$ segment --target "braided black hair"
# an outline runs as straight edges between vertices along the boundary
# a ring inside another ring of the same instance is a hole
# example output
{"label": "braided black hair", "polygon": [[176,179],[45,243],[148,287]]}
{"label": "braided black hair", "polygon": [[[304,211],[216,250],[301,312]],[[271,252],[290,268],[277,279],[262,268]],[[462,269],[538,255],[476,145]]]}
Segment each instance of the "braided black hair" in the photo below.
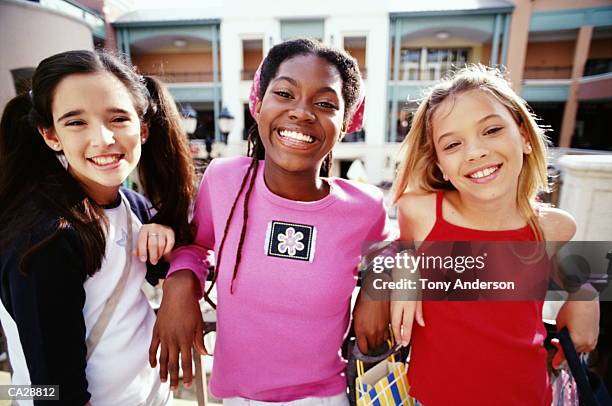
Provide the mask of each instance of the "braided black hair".
{"label": "braided black hair", "polygon": [[[326,46],[316,40],[306,39],[296,39],[279,44],[271,48],[261,67],[259,92],[258,97],[262,100],[269,84],[276,75],[281,64],[286,61],[298,56],[313,55],[325,60],[337,68],[342,80],[342,95],[345,105],[343,121],[344,127],[348,126],[355,110],[361,91],[361,76],[358,65],[355,59],[342,50]],[[243,221],[232,277],[231,293],[233,293],[233,283],[236,277],[241,259],[241,252],[246,233],[248,214],[248,203],[258,169],[259,161],[265,159],[265,151],[256,122],[248,131],[248,149],[247,156],[251,157],[252,161],[248,168],[235,199],[225,226],[217,257],[217,268],[211,285],[205,293],[205,300],[215,307],[208,296],[217,278],[227,234],[236,209],[237,203],[248,182],[243,207]],[[330,176],[333,158],[331,151],[323,161],[320,171],[320,176]]]}

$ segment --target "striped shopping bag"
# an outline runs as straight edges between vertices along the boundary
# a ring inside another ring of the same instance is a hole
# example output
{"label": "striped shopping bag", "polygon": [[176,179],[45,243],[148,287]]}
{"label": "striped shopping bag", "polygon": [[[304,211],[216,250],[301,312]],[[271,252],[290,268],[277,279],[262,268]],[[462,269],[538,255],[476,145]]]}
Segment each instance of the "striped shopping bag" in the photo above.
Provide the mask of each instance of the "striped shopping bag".
{"label": "striped shopping bag", "polygon": [[[397,347],[393,347],[390,342],[390,349],[388,353],[384,355],[384,359],[368,370],[364,371],[364,356],[360,353],[356,355],[357,376],[355,382],[356,406],[414,406],[414,401],[409,395],[409,385],[407,377],[407,363],[396,361],[396,356],[401,348]],[[355,346],[356,351],[359,352],[357,346]]]}

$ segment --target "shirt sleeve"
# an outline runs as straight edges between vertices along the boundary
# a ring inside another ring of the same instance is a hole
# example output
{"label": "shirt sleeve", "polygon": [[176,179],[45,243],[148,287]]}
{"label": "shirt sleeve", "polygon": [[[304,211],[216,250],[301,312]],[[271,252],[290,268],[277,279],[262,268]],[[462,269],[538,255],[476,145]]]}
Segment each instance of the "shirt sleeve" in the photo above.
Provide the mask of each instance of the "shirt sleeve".
{"label": "shirt sleeve", "polygon": [[[59,235],[29,257],[22,274],[16,266],[8,275],[8,281],[10,296],[9,300],[11,314],[16,323],[32,385],[59,385],[59,394],[62,405],[75,405],[82,406],[89,401],[90,395],[86,378],[86,329],[83,313],[85,301],[85,291],[83,285],[84,266],[77,238],[68,231],[61,231]],[[34,405],[39,405],[41,401],[35,401]]]}
{"label": "shirt sleeve", "polygon": [[[122,187],[121,186],[121,191],[129,202],[132,211],[143,225],[149,223],[150,223],[155,211],[150,202],[146,197],[132,190]],[[169,263],[162,258],[155,266],[149,261],[146,262],[146,280],[150,285],[155,286],[158,284],[159,279],[163,279],[166,278],[169,266]]]}
{"label": "shirt sleeve", "polygon": [[397,238],[392,229],[390,221],[388,217],[386,207],[385,209],[382,192],[376,201],[374,213],[372,217],[373,222],[367,234],[366,242],[370,243],[393,239]]}
{"label": "shirt sleeve", "polygon": [[171,254],[170,267],[168,271],[168,278],[173,273],[179,270],[188,269],[195,273],[199,280],[203,291],[206,278],[211,261],[208,259],[211,257],[215,242],[214,227],[212,216],[210,193],[210,182],[211,174],[214,170],[214,159],[209,165],[202,179],[195,202],[192,224],[194,231],[194,240],[191,244],[182,246],[175,249]]}

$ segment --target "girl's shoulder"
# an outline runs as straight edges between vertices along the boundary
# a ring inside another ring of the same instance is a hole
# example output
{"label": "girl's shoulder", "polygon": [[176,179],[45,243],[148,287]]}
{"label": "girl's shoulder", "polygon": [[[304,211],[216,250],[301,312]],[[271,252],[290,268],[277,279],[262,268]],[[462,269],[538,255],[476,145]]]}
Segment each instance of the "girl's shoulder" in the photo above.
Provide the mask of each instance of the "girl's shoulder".
{"label": "girl's shoulder", "polygon": [[536,207],[536,213],[538,221],[544,235],[544,239],[547,241],[569,241],[574,235],[576,231],[576,222],[572,215],[563,210],[543,205],[541,205]]}
{"label": "girl's shoulder", "polygon": [[253,158],[244,156],[234,156],[232,157],[222,157],[211,160],[206,169],[205,174],[222,174],[225,176],[230,176],[234,174],[240,174],[242,177],[253,161]]}
{"label": "girl's shoulder", "polygon": [[384,195],[381,189],[375,185],[334,177],[328,177],[326,181],[335,187],[337,193],[340,192],[351,199],[350,201],[362,203],[366,205],[374,205],[378,206],[383,203]]}
{"label": "girl's shoulder", "polygon": [[[50,273],[63,274],[68,262],[74,263],[80,266],[84,263],[83,257],[82,244],[77,231],[69,224],[65,224],[65,220],[50,210],[38,214],[36,221],[36,225],[28,230],[17,234],[7,247],[3,247],[0,257],[0,272],[4,281],[8,276],[7,272],[15,276],[22,275],[22,266],[26,267],[31,280],[37,279],[37,275]],[[84,271],[78,275],[80,279]],[[27,255],[27,261],[22,262]]]}
{"label": "girl's shoulder", "polygon": [[410,191],[403,194],[396,203],[398,210],[398,223],[400,230],[400,239],[407,240],[422,241],[434,225],[436,220],[436,205],[437,193],[433,192],[417,191]]}
{"label": "girl's shoulder", "polygon": [[412,219],[435,216],[436,203],[437,193],[433,192],[417,191],[407,191],[398,199],[396,203],[398,210],[405,218]]}
{"label": "girl's shoulder", "polygon": [[229,157],[215,158],[208,163],[200,183],[201,186],[214,187],[219,187],[225,190],[239,187],[242,181],[246,175],[250,165],[253,163],[253,158],[242,156]]}
{"label": "girl's shoulder", "polygon": [[139,193],[130,189],[121,186],[121,191],[128,201],[131,209],[134,214],[139,218],[140,222],[144,224],[150,221],[154,214],[154,210],[152,205],[146,197]]}

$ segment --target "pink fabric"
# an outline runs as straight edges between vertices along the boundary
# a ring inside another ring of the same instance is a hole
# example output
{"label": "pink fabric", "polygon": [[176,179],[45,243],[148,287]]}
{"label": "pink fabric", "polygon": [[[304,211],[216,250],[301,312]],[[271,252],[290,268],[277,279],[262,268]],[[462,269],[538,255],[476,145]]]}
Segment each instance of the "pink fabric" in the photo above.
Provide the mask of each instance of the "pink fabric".
{"label": "pink fabric", "polygon": [[[361,130],[363,123],[365,108],[365,86],[362,80],[360,87],[361,91],[354,114],[347,128],[347,134]],[[256,115],[256,106],[259,101],[259,93],[261,69],[263,62],[261,62],[255,74],[251,85],[249,99],[249,111],[254,119]]]}
{"label": "pink fabric", "polygon": [[[373,186],[356,184],[342,179],[327,178],[331,193],[322,199],[314,202],[300,202],[285,199],[274,194],[266,187],[263,175],[265,162],[261,160],[249,203],[249,215],[241,262],[234,285],[234,294],[229,293],[238,242],[241,233],[244,193],[237,204],[235,216],[229,228],[222,257],[217,285],[217,337],[211,387],[212,393],[218,398],[239,397],[262,401],[283,402],[309,397],[321,397],[337,395],[345,390],[344,363],[338,353],[348,326],[351,294],[355,286],[356,269],[363,241],[380,241],[387,237],[388,225],[381,192]],[[192,269],[202,281],[206,276],[205,262],[209,250],[218,250],[230,209],[251,160],[245,157],[213,159],[204,175],[197,198],[194,215],[196,235],[193,245],[176,249],[172,255],[170,274],[181,269]],[[273,221],[289,225],[295,229],[275,238]],[[300,250],[310,246],[308,261],[292,258],[294,247]],[[298,237],[299,225],[312,227],[312,239]],[[270,256],[270,248],[284,249],[284,256]]]}

